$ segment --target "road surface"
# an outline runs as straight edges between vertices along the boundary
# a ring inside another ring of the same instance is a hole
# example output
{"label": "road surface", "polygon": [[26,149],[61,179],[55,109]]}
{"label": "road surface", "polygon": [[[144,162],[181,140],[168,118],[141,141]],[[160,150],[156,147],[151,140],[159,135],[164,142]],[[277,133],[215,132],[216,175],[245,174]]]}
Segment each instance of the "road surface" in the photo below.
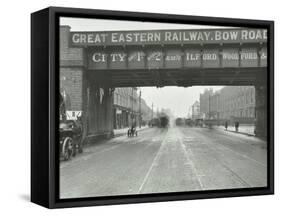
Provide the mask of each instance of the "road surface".
{"label": "road surface", "polygon": [[188,191],[256,187],[262,187],[267,185],[267,155],[266,142],[254,137],[219,130],[203,128],[177,127],[172,127],[168,129],[150,128],[139,132],[139,136],[129,138],[125,136],[121,136],[92,145],[84,149],[84,152],[66,162],[62,161],[60,165],[60,198],[66,198],[89,197],[114,195]]}

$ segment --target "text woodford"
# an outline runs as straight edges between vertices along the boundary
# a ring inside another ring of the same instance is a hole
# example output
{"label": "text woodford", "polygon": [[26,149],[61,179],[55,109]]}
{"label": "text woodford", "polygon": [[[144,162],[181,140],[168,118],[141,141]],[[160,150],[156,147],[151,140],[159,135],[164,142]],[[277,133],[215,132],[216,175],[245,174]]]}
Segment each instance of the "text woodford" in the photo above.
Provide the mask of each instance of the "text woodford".
{"label": "text woodford", "polygon": [[197,43],[212,42],[210,43],[219,42],[266,42],[267,38],[267,31],[264,29],[239,29],[231,30],[181,30],[163,31],[123,32],[71,32],[71,39],[72,45],[115,45],[138,44],[167,43]]}

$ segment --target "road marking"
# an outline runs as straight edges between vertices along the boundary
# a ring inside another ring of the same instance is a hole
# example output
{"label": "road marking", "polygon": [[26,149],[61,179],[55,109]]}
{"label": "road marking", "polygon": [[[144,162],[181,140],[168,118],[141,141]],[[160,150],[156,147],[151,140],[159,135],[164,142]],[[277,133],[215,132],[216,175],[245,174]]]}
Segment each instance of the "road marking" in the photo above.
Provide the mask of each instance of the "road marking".
{"label": "road marking", "polygon": [[143,180],[142,183],[139,188],[137,193],[138,193],[139,195],[142,190],[145,184],[146,183],[149,176],[153,168],[154,167],[158,165],[159,164],[155,162],[158,160],[158,159],[160,155],[160,152],[162,152],[164,142],[166,142],[167,134],[168,133],[166,133],[164,138],[160,145],[160,147],[152,162],[150,167]]}
{"label": "road marking", "polygon": [[178,139],[182,148],[184,151],[185,156],[189,163],[191,168],[193,171],[200,186],[200,189],[203,190],[204,190],[204,188],[203,184],[201,180],[201,177],[206,176],[203,174],[199,174],[193,162],[189,157],[189,154],[191,157],[192,153],[193,152],[189,151],[187,153],[187,151],[183,143],[181,137],[180,139],[180,134],[178,131],[179,136],[178,134]]}

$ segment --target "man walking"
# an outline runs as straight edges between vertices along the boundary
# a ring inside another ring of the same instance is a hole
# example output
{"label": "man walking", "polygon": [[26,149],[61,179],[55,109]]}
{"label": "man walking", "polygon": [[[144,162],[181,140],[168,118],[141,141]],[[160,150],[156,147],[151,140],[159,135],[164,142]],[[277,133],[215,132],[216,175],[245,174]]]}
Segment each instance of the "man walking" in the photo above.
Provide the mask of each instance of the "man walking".
{"label": "man walking", "polygon": [[238,132],[239,124],[239,122],[237,120],[235,123],[235,131]]}
{"label": "man walking", "polygon": [[227,130],[228,126],[228,122],[226,120],[225,122],[225,130]]}

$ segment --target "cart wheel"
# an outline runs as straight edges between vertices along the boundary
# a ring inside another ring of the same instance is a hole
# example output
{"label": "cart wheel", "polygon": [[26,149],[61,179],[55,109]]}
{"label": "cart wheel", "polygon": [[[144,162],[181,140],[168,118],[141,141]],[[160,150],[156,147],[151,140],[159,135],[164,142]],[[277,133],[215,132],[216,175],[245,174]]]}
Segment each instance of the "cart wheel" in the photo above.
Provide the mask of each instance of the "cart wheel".
{"label": "cart wheel", "polygon": [[72,139],[69,137],[68,137],[64,139],[63,145],[63,149],[62,154],[63,158],[65,161],[69,160],[72,154],[73,147],[72,144]]}

